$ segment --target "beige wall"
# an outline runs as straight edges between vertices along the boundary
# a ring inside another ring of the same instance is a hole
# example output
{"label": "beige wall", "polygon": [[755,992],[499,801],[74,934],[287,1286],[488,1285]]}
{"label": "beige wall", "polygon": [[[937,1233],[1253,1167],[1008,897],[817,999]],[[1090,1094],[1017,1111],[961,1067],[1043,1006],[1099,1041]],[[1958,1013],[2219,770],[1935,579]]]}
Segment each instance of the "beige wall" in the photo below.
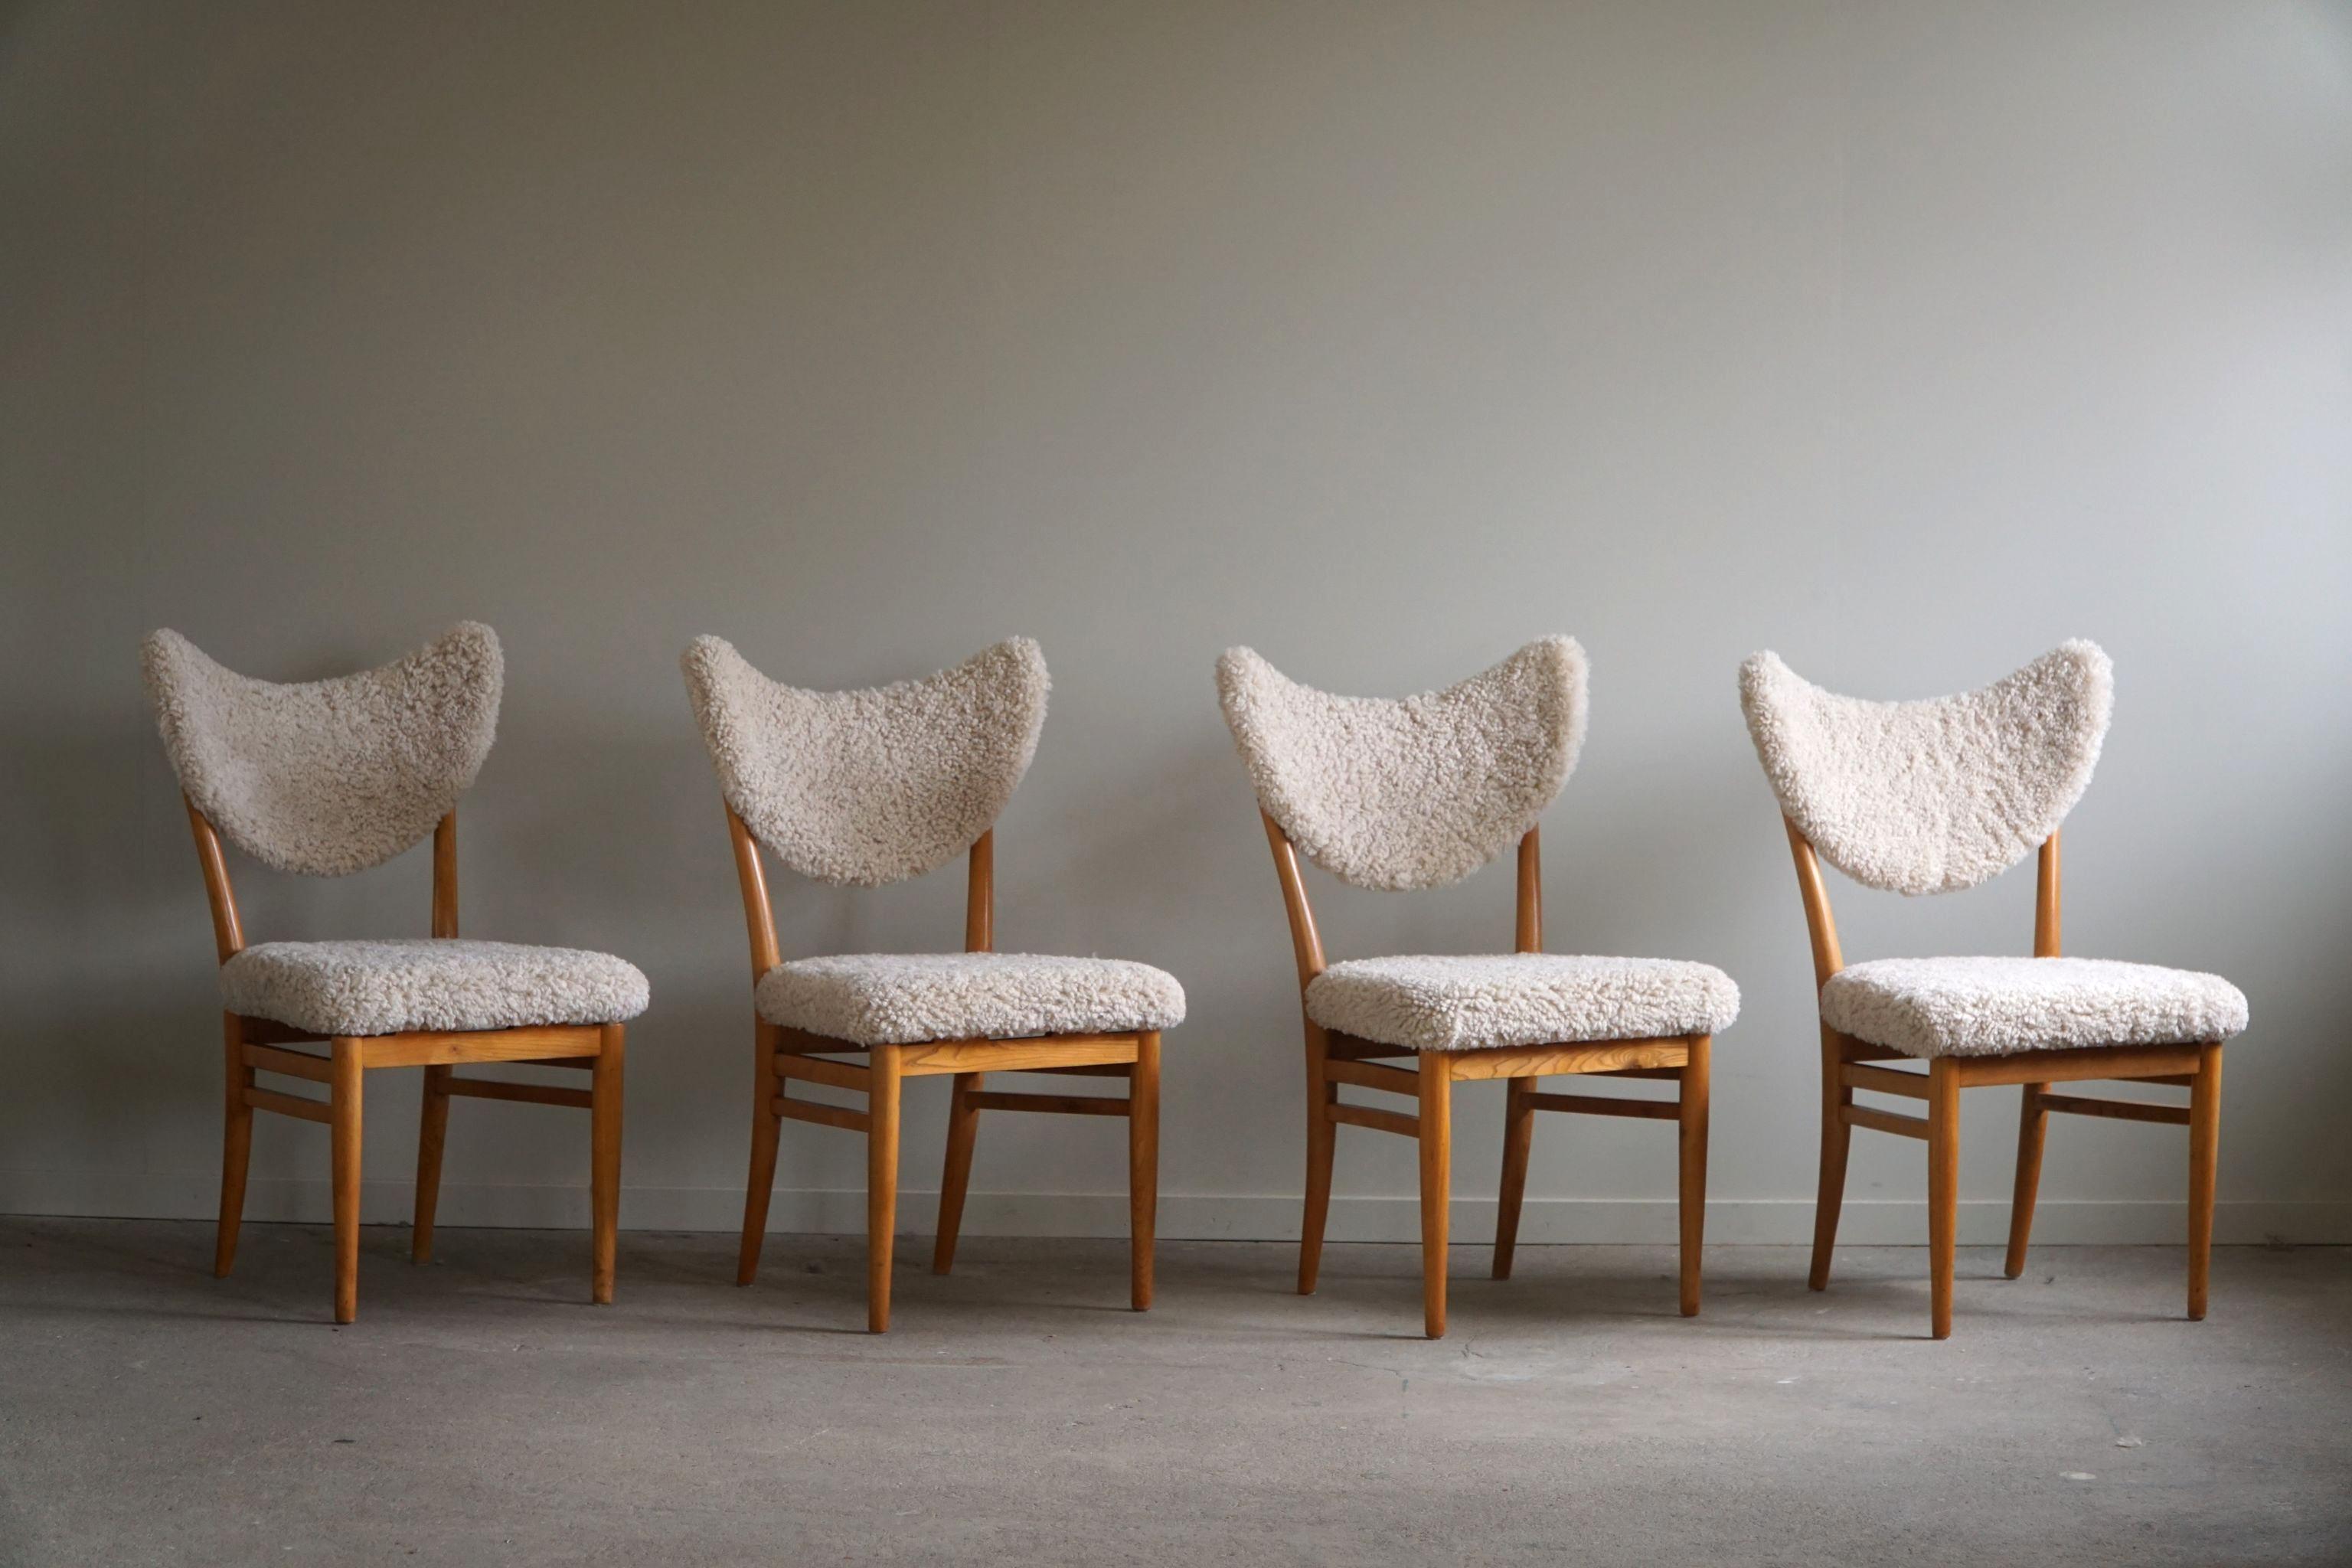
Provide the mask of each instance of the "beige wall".
{"label": "beige wall", "polygon": [[[465,812],[467,931],[614,949],[654,980],[630,1066],[627,1223],[726,1226],[740,1207],[750,1078],[745,955],[717,800],[674,662],[691,635],[719,631],[782,679],[840,686],[925,672],[1013,631],[1041,638],[1056,679],[1043,749],[999,833],[1003,944],[1140,956],[1182,976],[1193,1015],[1169,1045],[1167,1232],[1291,1235],[1301,1159],[1296,999],[1274,878],[1210,685],[1215,653],[1247,641],[1306,680],[1374,694],[1441,685],[1554,630],[1591,650],[1594,710],[1583,765],[1545,825],[1555,946],[1703,957],[1739,979],[1747,1011],[1717,1048],[1716,1236],[1795,1239],[1810,1226],[1816,1061],[1803,930],[1780,827],[1736,711],[1734,667],[1760,646],[1837,688],[1893,698],[1975,685],[2076,634],[2116,656],[2117,718],[2096,783],[2067,829],[2073,950],[2219,969],[2249,991],[2256,1024],[2229,1069],[2223,1235],[2352,1237],[2352,12],[2294,4],[1773,5],[18,5],[0,14],[0,484],[7,607],[0,1208],[205,1215],[215,1183],[219,1061],[197,868],[136,679],[137,637],[170,624],[239,670],[297,679],[376,662],[468,616],[500,629],[510,669],[501,740]],[[1646,1124],[1546,1122],[1534,1156],[1532,1236],[1670,1236],[1671,1142]],[[449,1219],[572,1222],[584,1211],[585,1123],[530,1108],[461,1104],[449,1151]],[[983,1131],[975,1226],[1113,1230],[1122,1167],[1111,1127],[1006,1117]],[[2043,1189],[2051,1237],[2176,1236],[2182,1140],[2148,1127],[2063,1122]],[[1507,869],[1439,894],[1381,898],[1318,885],[1335,952],[1471,948],[1508,938]],[[1851,953],[2024,949],[2031,873],[1924,905],[1837,888]],[[778,887],[789,952],[953,944],[961,885],[952,874],[877,895]],[[424,931],[424,854],[343,884],[244,876],[256,937]],[[779,1225],[854,1225],[862,1169],[853,1140],[794,1128],[780,1172]],[[1410,1235],[1409,1150],[1351,1136],[1339,1170],[1345,1233]],[[1918,1148],[1860,1140],[1851,1235],[1918,1237]],[[323,1215],[324,1139],[283,1121],[259,1134],[253,1213]],[[2007,1093],[1970,1098],[1963,1186],[1973,1237],[2000,1229],[2016,1112]],[[394,1074],[371,1086],[370,1213],[405,1208],[415,1087]],[[1501,1092],[1460,1096],[1465,1229],[1481,1235],[1496,1159]],[[909,1185],[933,1184],[944,1089],[909,1110]]]}

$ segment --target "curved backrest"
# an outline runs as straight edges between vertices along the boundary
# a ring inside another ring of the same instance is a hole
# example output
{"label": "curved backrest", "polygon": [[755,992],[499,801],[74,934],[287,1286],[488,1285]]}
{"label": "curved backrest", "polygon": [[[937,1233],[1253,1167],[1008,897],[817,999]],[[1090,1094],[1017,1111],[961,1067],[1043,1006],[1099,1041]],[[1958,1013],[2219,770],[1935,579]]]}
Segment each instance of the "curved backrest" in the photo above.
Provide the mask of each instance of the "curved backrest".
{"label": "curved backrest", "polygon": [[395,662],[352,676],[284,685],[241,676],[217,664],[174,630],[157,630],[142,645],[143,674],[164,743],[184,790],[201,813],[230,841],[274,868],[310,875],[341,875],[378,865],[423,839],[473,783],[494,739],[504,677],[500,646],[491,628],[469,621]]}
{"label": "curved backrest", "polygon": [[1806,682],[1769,650],[1751,657],[1741,669],[1742,704],[1762,765],[1785,814],[1824,858],[1865,886],[1916,895],[1971,888],[2016,864],[2053,835],[2089,783],[2112,712],[2112,664],[2096,644],[2075,639],[1977,692],[1925,700],[1884,703],[1837,695]]}
{"label": "curved backrest", "polygon": [[1050,679],[1038,644],[1025,637],[1008,638],[950,670],[879,688],[825,693],[794,688],[769,679],[719,637],[705,636],[692,643],[682,659],[689,693],[727,802],[762,844],[802,875],[838,885],[877,886],[928,872],[971,847],[991,826],[1013,794],[1034,756],[1046,706]]}
{"label": "curved backrest", "polygon": [[1339,697],[1291,681],[1248,647],[1229,650],[1217,666],[1223,710],[1265,810],[1311,859],[1349,884],[1388,890],[1431,888],[1457,880],[1494,858],[1530,829],[1564,784],[1575,763],[1585,728],[1587,668],[1583,651],[1571,637],[1554,637],[1530,644],[1498,665],[1444,690],[1398,700]]}

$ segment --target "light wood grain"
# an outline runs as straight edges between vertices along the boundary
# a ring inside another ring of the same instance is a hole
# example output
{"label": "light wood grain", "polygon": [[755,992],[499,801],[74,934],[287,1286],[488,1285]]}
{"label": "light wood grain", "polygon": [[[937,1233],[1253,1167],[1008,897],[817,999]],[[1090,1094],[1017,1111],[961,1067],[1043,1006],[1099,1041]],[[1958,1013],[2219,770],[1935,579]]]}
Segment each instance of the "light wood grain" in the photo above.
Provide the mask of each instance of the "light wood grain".
{"label": "light wood grain", "polygon": [[1955,1272],[1959,1143],[1959,1081],[1950,1058],[1938,1058],[1930,1063],[1930,1092],[1928,1100],[1928,1175],[1931,1283],[1931,1336],[1939,1341],[1950,1336]]}
{"label": "light wood grain", "polygon": [[459,933],[459,917],[456,813],[454,808],[441,818],[434,832],[431,933],[436,939],[456,939]]}
{"label": "light wood grain", "polygon": [[1141,1034],[1131,1074],[1128,1104],[1131,1274],[1130,1305],[1135,1311],[1148,1310],[1153,1303],[1154,1290],[1160,1127],[1160,1037],[1156,1031]]}
{"label": "light wood grain", "polygon": [[2048,1109],[2042,1083],[2028,1082],[2021,1086],[2020,1128],[2009,1238],[2004,1259],[2004,1276],[2014,1279],[2021,1276],[2026,1259],[2036,1204],[2048,1122]]}
{"label": "light wood grain", "polygon": [[974,1071],[1013,1071],[1043,1067],[1134,1062],[1138,1053],[1136,1035],[1069,1035],[1002,1041],[971,1040],[875,1047],[877,1060],[886,1047],[897,1053],[901,1076],[928,1076]]}
{"label": "light wood grain", "polygon": [[1419,1128],[1419,1161],[1425,1334],[1430,1339],[1443,1338],[1446,1331],[1450,1204],[1452,1060],[1444,1053],[1424,1053],[1420,1061]]}
{"label": "light wood grain", "polygon": [[1710,1105],[1711,1036],[1692,1037],[1678,1100],[1679,1310],[1684,1317],[1696,1316],[1700,1310]]}
{"label": "light wood grain", "polygon": [[599,1025],[529,1026],[477,1032],[418,1032],[356,1037],[364,1067],[371,1068],[529,1060],[560,1057],[593,1058],[601,1047]]}
{"label": "light wood grain", "polygon": [[1332,1123],[1357,1126],[1418,1140],[1422,1130],[1416,1118],[1381,1108],[1362,1106],[1334,1100],[1325,1107],[1326,1119]]}
{"label": "light wood grain", "polygon": [[1542,951],[1542,910],[1539,829],[1531,827],[1523,837],[1518,846],[1517,860],[1517,912],[1515,934],[1515,950],[1521,953],[1537,953]]}
{"label": "light wood grain", "polygon": [[878,1335],[889,1328],[899,1151],[901,1056],[909,1047],[876,1047],[872,1054],[872,1083],[868,1098],[867,1242],[868,1330]]}
{"label": "light wood grain", "polygon": [[590,1109],[592,1146],[592,1302],[609,1305],[614,1296],[624,1117],[625,1026],[617,1022],[603,1026],[603,1047],[594,1061]]}
{"label": "light wood grain", "polygon": [[2188,1317],[2200,1321],[2206,1316],[2210,1284],[2211,1236],[2218,1169],[2218,1143],[2223,1049],[2218,1042],[2201,1047],[2198,1076],[2190,1089]]}
{"label": "light wood grain", "polygon": [[363,1119],[362,1040],[339,1037],[332,1041],[332,1078],[331,1081],[331,1191],[334,1263],[333,1315],[338,1324],[355,1321]]}
{"label": "light wood grain", "polygon": [[970,952],[992,952],[993,948],[993,847],[992,828],[982,834],[969,852],[965,948]]}
{"label": "light wood grain", "polygon": [[1637,1041],[1600,1042],[1433,1053],[1449,1060],[1449,1076],[1457,1082],[1564,1074],[1612,1071],[1625,1068],[1680,1068],[1688,1060],[1689,1042],[1683,1037]]}

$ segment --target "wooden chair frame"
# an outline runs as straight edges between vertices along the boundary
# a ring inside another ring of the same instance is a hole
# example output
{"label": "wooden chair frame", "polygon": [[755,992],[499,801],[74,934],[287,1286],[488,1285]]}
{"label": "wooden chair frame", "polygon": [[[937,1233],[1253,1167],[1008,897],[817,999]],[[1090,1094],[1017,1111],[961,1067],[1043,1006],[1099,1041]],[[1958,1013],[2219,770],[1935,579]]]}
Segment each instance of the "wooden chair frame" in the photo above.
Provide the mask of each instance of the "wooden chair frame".
{"label": "wooden chair frame", "polygon": [[[2005,1275],[2014,1279],[2023,1271],[2050,1111],[2184,1126],[2190,1131],[2188,1318],[2202,1320],[2207,1310],[2222,1059],[2221,1042],[2032,1050],[2002,1055],[1929,1058],[1925,1072],[1905,1072],[1877,1064],[1916,1059],[1845,1036],[1822,1021],[1822,1114],[1820,1180],[1809,1288],[1822,1291],[1829,1281],[1853,1128],[1858,1127],[1923,1140],[1928,1144],[1932,1338],[1947,1339],[1951,1331],[1958,1204],[1959,1090],[1971,1087],[2017,1085],[2021,1087],[2021,1129]],[[1801,829],[1784,816],[1810,933],[1817,992],[1843,967],[1842,951],[1817,854]],[[2053,831],[2038,855],[2034,957],[2061,955],[2060,836]],[[2185,1106],[2052,1094],[2050,1084],[2093,1079],[2131,1080],[2188,1088],[2190,1099]],[[1855,1102],[1856,1089],[1925,1100],[1927,1117],[1892,1113]]]}
{"label": "wooden chair frame", "polygon": [[[1501,1078],[1508,1082],[1493,1279],[1508,1279],[1513,1263],[1537,1110],[1676,1121],[1679,1142],[1680,1311],[1688,1317],[1700,1310],[1711,1035],[1419,1053],[1326,1029],[1305,1011],[1305,991],[1327,965],[1296,848],[1276,819],[1260,811],[1283,890],[1301,990],[1307,1070],[1307,1184],[1297,1289],[1302,1295],[1315,1292],[1329,1203],[1338,1127],[1357,1126],[1412,1138],[1418,1142],[1425,1334],[1433,1340],[1445,1334],[1453,1083]],[[1518,844],[1516,952],[1542,952],[1539,830],[1529,829]],[[1675,1081],[1678,1098],[1666,1100],[1538,1092],[1538,1079],[1553,1073]],[[1337,1091],[1343,1085],[1404,1096],[1417,1101],[1416,1115],[1341,1101]],[[1412,1070],[1382,1064],[1396,1058],[1418,1058]]]}
{"label": "wooden chair frame", "polygon": [[[421,1264],[430,1258],[450,1099],[475,1098],[587,1109],[591,1117],[592,1300],[608,1305],[613,1296],[619,1184],[625,1029],[622,1024],[530,1026],[482,1031],[420,1031],[373,1036],[326,1037],[268,1019],[224,1011],[226,1086],[223,1175],[215,1267],[215,1278],[230,1274],[239,1237],[255,1110],[265,1110],[330,1126],[334,1239],[334,1320],[350,1324],[356,1315],[363,1073],[372,1068],[423,1066],[426,1069],[418,1152],[412,1260]],[[219,962],[225,964],[247,946],[218,833],[192,800],[185,803],[206,886]],[[441,818],[434,833],[431,934],[454,939],[459,931],[455,809]],[[458,1078],[457,1065],[505,1062],[584,1068],[592,1074],[589,1089]],[[326,1085],[325,1101],[257,1086],[259,1071]],[[303,1043],[325,1043],[327,1055],[284,1048]]]}
{"label": "wooden chair frame", "polygon": [[[1129,1124],[1131,1307],[1140,1312],[1152,1305],[1160,1107],[1160,1035],[1157,1031],[961,1039],[871,1047],[769,1024],[755,1009],[751,1151],[737,1283],[748,1287],[757,1277],[784,1118],[866,1134],[868,1331],[882,1334],[889,1326],[898,1174],[901,1086],[907,1078],[949,1075],[953,1082],[932,1268],[935,1274],[950,1273],[959,1234],[982,1110],[1125,1117]],[[731,805],[726,814],[742,896],[754,985],[782,960],[759,843]],[[977,838],[969,852],[965,952],[993,952],[993,829]],[[987,1072],[1034,1072],[1128,1079],[1126,1097],[1063,1096],[983,1090]],[[788,1096],[792,1079],[864,1093],[866,1110]],[[866,1065],[834,1058],[863,1056]]]}

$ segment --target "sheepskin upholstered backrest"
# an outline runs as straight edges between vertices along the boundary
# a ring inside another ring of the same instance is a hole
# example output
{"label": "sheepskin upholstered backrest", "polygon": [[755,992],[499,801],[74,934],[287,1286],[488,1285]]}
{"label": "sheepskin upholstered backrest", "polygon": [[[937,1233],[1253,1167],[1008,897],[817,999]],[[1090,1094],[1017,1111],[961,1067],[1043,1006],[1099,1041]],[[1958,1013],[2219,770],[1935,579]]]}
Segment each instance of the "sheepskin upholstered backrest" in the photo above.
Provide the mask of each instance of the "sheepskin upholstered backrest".
{"label": "sheepskin upholstered backrest", "polygon": [[503,657],[495,633],[488,626],[466,622],[397,661],[354,675],[305,683],[278,684],[241,676],[215,662],[174,630],[157,630],[142,645],[142,668],[163,739],[184,791],[220,834],[268,866],[305,875],[342,875],[379,865],[425,837],[472,784],[493,742],[502,689]]}
{"label": "sheepskin upholstered backrest", "polygon": [[2112,664],[2094,643],[2075,639],[1977,692],[1926,700],[1881,702],[1840,696],[1808,683],[1769,650],[1753,656],[1741,668],[1741,699],[1756,749],[1782,809],[1821,855],[1857,882],[1916,896],[1971,888],[2018,863],[2047,839],[2079,799],[2091,778],[2112,713]]}
{"label": "sheepskin upholstered backrest", "polygon": [[762,845],[801,874],[835,885],[877,886],[923,874],[969,848],[1002,813],[1034,757],[1046,707],[1050,679],[1038,644],[1025,637],[1008,639],[945,671],[879,688],[833,692],[802,689],[771,680],[719,637],[705,636],[691,644],[682,661],[689,692],[726,800]]}
{"label": "sheepskin upholstered backrest", "polygon": [[1426,889],[1455,881],[1490,861],[1529,830],[1563,786],[1575,763],[1585,729],[1587,664],[1579,644],[1557,636],[1530,644],[1494,668],[1446,689],[1395,700],[1338,696],[1296,683],[1245,647],[1227,651],[1217,667],[1222,705],[1261,804],[1296,845],[1318,865],[1351,885],[1386,890]]}

